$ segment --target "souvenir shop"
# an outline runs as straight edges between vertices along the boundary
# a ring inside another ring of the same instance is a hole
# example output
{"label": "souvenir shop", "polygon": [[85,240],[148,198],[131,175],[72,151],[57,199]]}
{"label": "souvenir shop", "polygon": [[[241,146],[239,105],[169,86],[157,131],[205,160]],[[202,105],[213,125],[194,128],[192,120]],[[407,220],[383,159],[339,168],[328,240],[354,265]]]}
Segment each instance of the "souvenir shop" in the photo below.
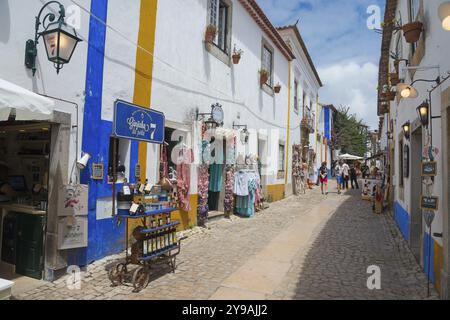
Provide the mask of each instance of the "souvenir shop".
{"label": "souvenir shop", "polygon": [[[233,126],[233,129],[227,129],[220,126],[223,115],[219,111],[220,107],[216,105],[213,109],[211,118],[206,121],[201,122],[200,137],[201,137],[200,148],[201,160],[198,171],[198,193],[199,197],[198,214],[198,225],[204,225],[208,220],[209,214],[214,211],[223,211],[226,217],[235,214],[244,217],[254,217],[255,211],[260,209],[263,198],[257,156],[249,155],[238,151],[238,143],[242,146],[248,143],[249,135],[247,129],[235,130],[238,126]],[[212,118],[216,114],[216,119]]]}

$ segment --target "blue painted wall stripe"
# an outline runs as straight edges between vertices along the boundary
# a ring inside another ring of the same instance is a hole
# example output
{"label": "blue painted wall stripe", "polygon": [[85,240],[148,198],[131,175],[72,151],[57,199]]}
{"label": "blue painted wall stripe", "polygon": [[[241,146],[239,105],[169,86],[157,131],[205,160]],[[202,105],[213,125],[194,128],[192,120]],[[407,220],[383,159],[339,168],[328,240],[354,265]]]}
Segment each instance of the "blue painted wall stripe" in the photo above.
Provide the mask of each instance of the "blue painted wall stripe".
{"label": "blue painted wall stripe", "polygon": [[[86,265],[105,256],[123,251],[125,230],[124,225],[117,226],[116,220],[112,218],[97,220],[97,199],[112,196],[112,187],[106,181],[108,168],[109,146],[109,141],[112,131],[112,122],[101,120],[103,84],[106,31],[106,26],[92,16],[90,20],[86,79],[86,94],[83,127],[83,134],[82,149],[92,155],[88,168],[81,173],[81,183],[89,185],[88,242],[88,247],[69,251],[68,256],[68,264]],[[104,22],[107,22],[108,0],[92,0],[91,5],[91,13]],[[90,178],[91,174],[91,163],[102,157],[105,165],[105,177],[103,181],[94,181]]]}
{"label": "blue painted wall stripe", "polygon": [[410,217],[407,211],[403,208],[399,202],[395,202],[394,205],[394,217],[397,224],[404,238],[408,241],[409,241],[410,229]]}
{"label": "blue painted wall stripe", "polygon": [[[430,280],[433,284],[435,282],[434,265],[434,240],[430,235],[429,233],[425,232],[424,235],[424,270],[426,275]],[[430,257],[430,273],[428,270],[428,260]],[[430,245],[431,247],[428,246]]]}

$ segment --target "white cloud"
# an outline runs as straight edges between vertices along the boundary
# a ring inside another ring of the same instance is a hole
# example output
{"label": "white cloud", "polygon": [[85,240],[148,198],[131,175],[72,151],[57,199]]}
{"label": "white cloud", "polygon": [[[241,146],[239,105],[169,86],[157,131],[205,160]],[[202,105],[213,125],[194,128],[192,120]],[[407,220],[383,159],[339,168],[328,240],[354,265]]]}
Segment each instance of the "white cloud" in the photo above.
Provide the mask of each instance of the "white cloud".
{"label": "white cloud", "polygon": [[372,128],[377,128],[378,124],[376,109],[377,95],[376,87],[378,75],[378,68],[375,64],[368,62],[361,64],[352,62],[334,64],[318,70],[324,83],[324,87],[320,92],[320,101],[323,103],[329,103],[338,106],[342,105],[350,107],[351,112],[354,113]]}

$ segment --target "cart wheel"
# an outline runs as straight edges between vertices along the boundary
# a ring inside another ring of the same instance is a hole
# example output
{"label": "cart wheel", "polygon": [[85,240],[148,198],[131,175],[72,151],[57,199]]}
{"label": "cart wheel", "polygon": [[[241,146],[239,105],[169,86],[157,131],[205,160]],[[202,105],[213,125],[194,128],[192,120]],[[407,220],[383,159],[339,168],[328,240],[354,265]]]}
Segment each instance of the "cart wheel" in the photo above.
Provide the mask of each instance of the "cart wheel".
{"label": "cart wheel", "polygon": [[144,289],[148,286],[150,278],[150,273],[147,267],[140,267],[134,271],[132,282],[135,289],[134,292],[137,293]]}
{"label": "cart wheel", "polygon": [[128,271],[127,272],[127,268],[126,264],[122,263],[118,263],[117,265],[110,269],[108,274],[109,278],[109,279],[112,283],[113,286],[117,286],[123,284],[123,280]]}

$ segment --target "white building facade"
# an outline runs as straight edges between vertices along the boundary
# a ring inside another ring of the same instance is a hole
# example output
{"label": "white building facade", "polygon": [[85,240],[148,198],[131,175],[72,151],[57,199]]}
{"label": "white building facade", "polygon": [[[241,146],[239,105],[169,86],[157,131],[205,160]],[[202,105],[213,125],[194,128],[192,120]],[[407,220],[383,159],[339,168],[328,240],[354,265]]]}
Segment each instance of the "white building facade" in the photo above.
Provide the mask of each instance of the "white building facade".
{"label": "white building facade", "polygon": [[[449,179],[448,170],[449,162],[448,145],[449,129],[450,81],[447,81],[450,69],[450,61],[447,53],[450,48],[450,33],[444,30],[438,14],[440,5],[447,1],[397,0],[387,2],[382,54],[382,60],[380,68],[380,98],[386,90],[396,92],[396,97],[381,97],[379,107],[381,144],[388,152],[388,167],[392,188],[391,199],[395,218],[403,235],[408,242],[416,258],[444,299],[449,297],[450,244],[449,215]],[[418,42],[408,43],[403,32],[399,27],[419,20],[423,25]],[[436,164],[436,176],[432,177],[422,176],[422,164],[431,162]],[[428,106],[428,124],[422,124],[416,109],[424,103]],[[423,205],[422,196],[438,199],[438,208],[426,209]],[[418,94],[408,96],[401,84],[411,84]],[[429,216],[434,217],[430,230],[426,220]],[[396,78],[397,70],[400,86]],[[435,81],[439,76],[440,82]]]}

